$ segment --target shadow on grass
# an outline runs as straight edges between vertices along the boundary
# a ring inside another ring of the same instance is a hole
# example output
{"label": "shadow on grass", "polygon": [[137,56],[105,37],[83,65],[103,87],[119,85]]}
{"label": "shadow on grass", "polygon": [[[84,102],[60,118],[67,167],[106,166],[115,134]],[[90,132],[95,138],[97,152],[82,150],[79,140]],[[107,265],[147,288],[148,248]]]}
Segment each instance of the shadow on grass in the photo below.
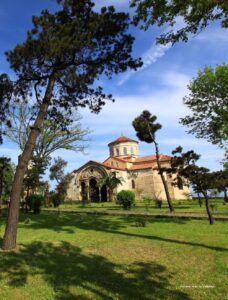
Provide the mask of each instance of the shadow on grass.
{"label": "shadow on grass", "polygon": [[[217,251],[228,252],[228,249],[223,247],[207,245],[205,244],[188,241],[179,240],[173,239],[152,235],[141,235],[141,234],[125,232],[124,229],[130,226],[135,226],[135,219],[131,217],[125,218],[116,218],[93,216],[82,215],[66,213],[57,214],[55,213],[43,213],[38,216],[31,215],[32,219],[32,223],[26,224],[20,223],[20,227],[36,229],[49,229],[57,231],[62,231],[70,233],[75,233],[76,228],[79,228],[83,230],[92,230],[114,234],[145,239],[154,240],[182,245],[195,246]],[[170,223],[176,222],[181,224],[185,222],[185,221],[177,219],[161,219],[153,219],[153,221],[151,222]],[[22,215],[21,222],[25,216]]]}
{"label": "shadow on grass", "polygon": [[[188,295],[170,284],[170,281],[174,275],[168,272],[164,266],[156,263],[135,263],[127,266],[113,263],[101,256],[87,254],[83,254],[79,248],[74,246],[67,242],[62,241],[54,245],[50,243],[35,242],[25,246],[25,244],[19,252],[0,253],[0,262],[1,268],[0,281],[8,277],[8,287],[20,287],[26,285],[29,276],[33,276],[33,283],[35,279],[34,276],[42,277],[44,281],[54,292],[54,296],[56,300],[84,299],[143,299],[147,300],[167,299],[186,300],[191,299]],[[42,286],[34,286],[33,292],[36,293],[36,288],[42,288]]]}

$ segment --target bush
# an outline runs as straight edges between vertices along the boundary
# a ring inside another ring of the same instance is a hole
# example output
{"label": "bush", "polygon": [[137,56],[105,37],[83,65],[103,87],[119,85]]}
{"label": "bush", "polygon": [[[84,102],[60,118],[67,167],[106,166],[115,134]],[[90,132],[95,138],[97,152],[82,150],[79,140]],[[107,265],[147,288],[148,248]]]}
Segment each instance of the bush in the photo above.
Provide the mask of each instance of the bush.
{"label": "bush", "polygon": [[117,203],[123,206],[124,209],[129,209],[134,205],[135,201],[135,194],[131,191],[127,190],[123,190],[117,194]]}
{"label": "bush", "polygon": [[146,218],[142,217],[137,217],[139,218],[135,218],[135,223],[136,227],[146,227],[147,222]]}
{"label": "bush", "polygon": [[155,202],[155,206],[158,208],[162,208],[162,204],[163,204],[162,200],[158,199],[154,200]]}
{"label": "bush", "polygon": [[51,202],[55,208],[58,207],[62,202],[63,204],[64,199],[64,196],[54,192],[50,192],[50,193],[49,197]]}
{"label": "bush", "polygon": [[27,204],[29,208],[29,210],[32,210],[34,214],[39,214],[41,210],[41,207],[44,202],[44,198],[43,196],[38,194],[36,194],[28,196],[27,200]]}
{"label": "bush", "polygon": [[143,203],[144,201],[146,211],[149,211],[149,207],[150,208],[152,203],[152,199],[148,197],[143,197]]}

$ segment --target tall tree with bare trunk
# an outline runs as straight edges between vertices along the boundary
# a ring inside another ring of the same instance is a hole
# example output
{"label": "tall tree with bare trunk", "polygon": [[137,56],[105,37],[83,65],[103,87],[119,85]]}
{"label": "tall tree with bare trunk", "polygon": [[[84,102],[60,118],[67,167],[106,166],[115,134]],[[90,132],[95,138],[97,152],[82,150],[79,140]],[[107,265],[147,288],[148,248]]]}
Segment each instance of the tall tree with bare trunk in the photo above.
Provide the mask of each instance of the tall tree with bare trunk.
{"label": "tall tree with bare trunk", "polygon": [[[103,8],[98,13],[92,9],[94,5],[91,0],[56,0],[62,8],[53,14],[47,10],[43,10],[40,16],[33,16],[33,29],[28,32],[25,42],[17,45],[14,50],[5,53],[11,68],[15,73],[16,81],[12,82],[6,74],[0,77],[4,92],[0,101],[0,112],[6,111],[7,107],[3,109],[3,103],[7,103],[8,98],[12,104],[22,98],[31,97],[35,98],[39,109],[18,164],[12,187],[8,217],[3,243],[4,251],[16,248],[17,227],[19,214],[20,198],[24,176],[42,125],[47,115],[58,121],[61,120],[63,128],[67,125],[61,117],[60,108],[67,110],[70,118],[72,111],[76,107],[89,107],[92,112],[98,113],[107,100],[113,100],[112,96],[104,93],[102,87],[98,86],[98,80],[103,74],[110,78],[113,74],[125,71],[129,68],[136,70],[142,64],[140,59],[133,59],[131,54],[134,38],[127,32],[129,25],[129,16],[124,13],[117,13],[113,7]],[[3,121],[7,121],[1,115],[0,117]]]}
{"label": "tall tree with bare trunk", "polygon": [[169,208],[169,209],[172,213],[174,210],[168,187],[168,185],[164,175],[164,171],[161,165],[160,158],[159,148],[158,143],[156,139],[156,132],[162,127],[160,123],[155,123],[157,119],[157,117],[153,115],[148,111],[143,111],[140,116],[134,119],[133,123],[132,124],[135,130],[136,130],[137,136],[140,140],[145,142],[148,143],[153,143],[155,147],[156,158],[158,170],[163,184],[168,204]]}

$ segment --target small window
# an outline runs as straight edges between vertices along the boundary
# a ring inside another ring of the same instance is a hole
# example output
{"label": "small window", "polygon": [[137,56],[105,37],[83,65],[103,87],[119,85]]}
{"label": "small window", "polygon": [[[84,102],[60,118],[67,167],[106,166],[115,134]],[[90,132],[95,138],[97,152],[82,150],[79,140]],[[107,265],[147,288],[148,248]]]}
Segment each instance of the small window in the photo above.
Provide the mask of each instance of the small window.
{"label": "small window", "polygon": [[127,148],[125,147],[123,148],[124,152],[124,155],[127,155]]}
{"label": "small window", "polygon": [[113,166],[114,165],[112,160],[111,162],[111,166]]}
{"label": "small window", "polygon": [[118,162],[116,162],[116,166],[118,167]]}
{"label": "small window", "polygon": [[119,156],[119,149],[116,149],[116,155]]}
{"label": "small window", "polygon": [[131,181],[132,187],[132,189],[135,189],[135,181],[133,180]]}

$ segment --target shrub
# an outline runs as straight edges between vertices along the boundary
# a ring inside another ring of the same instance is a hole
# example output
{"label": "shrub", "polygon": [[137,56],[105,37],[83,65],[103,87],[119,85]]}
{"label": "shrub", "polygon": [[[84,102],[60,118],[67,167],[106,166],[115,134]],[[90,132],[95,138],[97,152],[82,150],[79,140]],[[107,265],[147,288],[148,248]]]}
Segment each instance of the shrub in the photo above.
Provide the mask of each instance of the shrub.
{"label": "shrub", "polygon": [[40,213],[41,207],[44,202],[44,197],[41,195],[37,194],[33,194],[33,195],[28,196],[27,200],[27,204],[29,208],[29,210],[32,210],[34,214],[38,214]]}
{"label": "shrub", "polygon": [[143,203],[144,201],[146,211],[148,211],[151,206],[152,202],[152,199],[148,197],[143,197]]}
{"label": "shrub", "polygon": [[135,201],[135,194],[131,191],[127,190],[123,190],[117,194],[117,203],[123,206],[124,209],[129,209],[134,205]]}
{"label": "shrub", "polygon": [[162,200],[158,199],[154,200],[155,202],[155,206],[158,208],[162,208],[162,204],[163,204]]}
{"label": "shrub", "polygon": [[63,204],[64,199],[64,196],[54,192],[50,192],[50,193],[49,197],[51,202],[55,208],[58,207],[62,202]]}
{"label": "shrub", "polygon": [[147,222],[146,218],[142,217],[137,217],[139,218],[135,218],[135,223],[136,227],[146,227]]}

